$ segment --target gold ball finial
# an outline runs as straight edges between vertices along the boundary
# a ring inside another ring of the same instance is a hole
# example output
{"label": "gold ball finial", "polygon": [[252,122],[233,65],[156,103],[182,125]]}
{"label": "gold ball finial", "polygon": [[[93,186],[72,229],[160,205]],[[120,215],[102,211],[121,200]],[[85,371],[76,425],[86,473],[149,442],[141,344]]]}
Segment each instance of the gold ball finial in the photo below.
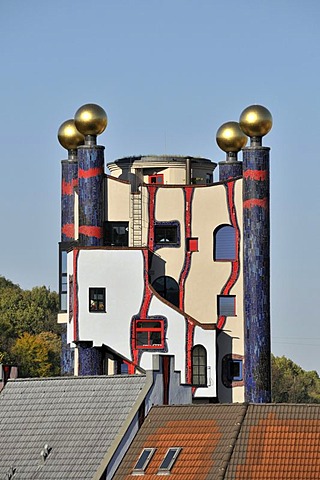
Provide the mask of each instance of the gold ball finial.
{"label": "gold ball finial", "polygon": [[240,126],[244,133],[250,137],[263,137],[271,130],[273,121],[272,116],[269,110],[263,106],[259,105],[253,105],[246,108],[242,113],[240,117]]}
{"label": "gold ball finial", "polygon": [[60,128],[59,128],[57,136],[60,143],[65,149],[70,150],[75,150],[78,146],[83,145],[85,140],[84,135],[77,130],[75,123],[73,119],[70,119],[61,124]]}
{"label": "gold ball finial", "polygon": [[100,134],[106,129],[108,121],[107,119],[107,115],[104,109],[98,105],[94,104],[85,104],[78,109],[75,115],[75,124],[78,130],[84,135],[93,135],[95,136]]}
{"label": "gold ball finial", "polygon": [[221,125],[216,134],[216,141],[219,147],[224,151],[228,153],[232,152],[236,153],[240,151],[247,143],[248,138],[242,131],[238,122],[231,121],[225,123]]}

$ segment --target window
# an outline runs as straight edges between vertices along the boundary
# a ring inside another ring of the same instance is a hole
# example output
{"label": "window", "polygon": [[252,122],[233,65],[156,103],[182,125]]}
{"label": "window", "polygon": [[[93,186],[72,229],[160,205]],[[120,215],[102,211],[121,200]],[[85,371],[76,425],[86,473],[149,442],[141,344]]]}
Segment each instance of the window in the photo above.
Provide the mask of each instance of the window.
{"label": "window", "polygon": [[69,275],[69,322],[71,322],[73,315],[73,307],[74,303],[73,292],[73,275]]}
{"label": "window", "polygon": [[149,175],[149,183],[154,184],[162,184],[164,183],[163,178],[163,174],[156,174],[152,175]]}
{"label": "window", "polygon": [[104,288],[89,288],[89,311],[92,312],[106,312],[106,289]]}
{"label": "window", "polygon": [[209,184],[213,183],[213,174],[211,173],[206,173],[206,184]]}
{"label": "window", "polygon": [[238,354],[226,354],[222,359],[222,382],[225,387],[230,388],[236,387],[244,385],[243,374],[244,365],[243,362],[243,356]]}
{"label": "window", "polygon": [[235,227],[228,225],[218,226],[213,235],[214,239],[214,260],[219,261],[231,261],[236,259],[236,236]]}
{"label": "window", "polygon": [[171,277],[167,276],[161,276],[154,281],[152,285],[155,290],[164,298],[174,305],[179,307],[179,286],[177,282]]}
{"label": "window", "polygon": [[181,450],[181,447],[173,447],[175,448],[170,448],[167,452],[165,457],[160,466],[158,472],[158,474],[168,474],[172,468],[174,463],[176,460]]}
{"label": "window", "polygon": [[168,244],[177,244],[178,234],[177,236],[178,230],[178,229],[177,225],[162,225],[158,224],[160,225],[155,225],[155,234],[154,241],[155,239],[155,244],[167,245]]}
{"label": "window", "polygon": [[135,324],[135,329],[136,349],[158,349],[164,347],[164,324],[163,320],[137,320]]}
{"label": "window", "polygon": [[133,471],[133,475],[143,475],[156,449],[154,448],[144,448],[135,466]]}
{"label": "window", "polygon": [[207,353],[205,348],[201,345],[195,345],[192,350],[192,384],[196,386],[207,386]]}
{"label": "window", "polygon": [[128,222],[105,222],[104,240],[105,246],[128,246],[128,236],[129,226]]}
{"label": "window", "polygon": [[60,243],[59,256],[59,295],[60,311],[62,312],[66,312],[67,310],[67,251],[63,249],[65,248]]}
{"label": "window", "polygon": [[239,360],[229,359],[227,363],[227,377],[228,381],[232,382],[235,381],[240,381],[243,379],[242,368],[242,360]]}
{"label": "window", "polygon": [[187,245],[187,251],[192,252],[200,251],[198,249],[198,238],[188,238],[186,239]]}
{"label": "window", "polygon": [[235,299],[237,298],[234,296],[224,296],[220,295],[222,296],[218,296],[218,315],[223,316],[236,316]]}

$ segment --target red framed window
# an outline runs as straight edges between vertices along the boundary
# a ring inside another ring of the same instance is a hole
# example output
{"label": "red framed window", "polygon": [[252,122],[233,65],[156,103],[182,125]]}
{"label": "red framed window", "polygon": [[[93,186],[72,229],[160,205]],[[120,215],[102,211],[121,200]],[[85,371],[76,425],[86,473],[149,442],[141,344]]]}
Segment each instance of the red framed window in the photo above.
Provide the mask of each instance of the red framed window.
{"label": "red framed window", "polygon": [[135,331],[136,349],[158,349],[164,347],[164,324],[163,320],[144,320],[136,320],[135,327]]}
{"label": "red framed window", "polygon": [[154,184],[162,184],[164,183],[163,178],[163,174],[154,174],[149,176],[149,183]]}

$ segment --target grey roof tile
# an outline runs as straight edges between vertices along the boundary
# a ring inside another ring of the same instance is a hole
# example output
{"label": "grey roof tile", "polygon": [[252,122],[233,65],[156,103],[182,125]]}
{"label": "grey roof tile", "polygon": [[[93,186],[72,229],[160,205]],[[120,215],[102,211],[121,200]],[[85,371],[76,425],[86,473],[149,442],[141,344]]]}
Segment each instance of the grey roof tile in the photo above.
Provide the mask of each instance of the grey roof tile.
{"label": "grey roof tile", "polygon": [[[100,463],[130,411],[146,381],[143,375],[138,376],[80,377],[37,379],[22,379],[9,381],[0,395],[0,478],[4,478],[10,466],[16,468],[15,480],[41,479],[46,480],[78,478],[83,479],[92,478]],[[40,453],[46,443],[52,448],[50,455],[42,466]]]}

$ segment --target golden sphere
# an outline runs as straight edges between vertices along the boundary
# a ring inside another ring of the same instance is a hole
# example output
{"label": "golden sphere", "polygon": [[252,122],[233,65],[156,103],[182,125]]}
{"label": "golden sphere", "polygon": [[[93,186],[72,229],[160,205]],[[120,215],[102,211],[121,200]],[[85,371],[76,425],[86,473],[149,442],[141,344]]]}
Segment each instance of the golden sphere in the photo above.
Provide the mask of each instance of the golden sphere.
{"label": "golden sphere", "polygon": [[231,122],[224,123],[218,130],[216,134],[216,140],[219,147],[224,151],[228,153],[231,152],[239,152],[246,144],[248,139],[247,137],[240,128],[239,122],[229,121]]}
{"label": "golden sphere", "polygon": [[73,119],[70,119],[62,123],[58,131],[58,139],[60,143],[65,149],[70,150],[75,149],[79,146],[84,144],[84,135],[77,130],[75,123]]}
{"label": "golden sphere", "polygon": [[244,133],[250,137],[262,137],[268,133],[271,130],[273,121],[270,111],[266,108],[260,105],[253,105],[246,108],[242,113],[240,117],[240,126]]}
{"label": "golden sphere", "polygon": [[87,135],[99,135],[104,131],[107,126],[107,115],[103,108],[98,105],[94,104],[86,104],[78,109],[75,115],[75,124],[77,128],[82,134]]}

